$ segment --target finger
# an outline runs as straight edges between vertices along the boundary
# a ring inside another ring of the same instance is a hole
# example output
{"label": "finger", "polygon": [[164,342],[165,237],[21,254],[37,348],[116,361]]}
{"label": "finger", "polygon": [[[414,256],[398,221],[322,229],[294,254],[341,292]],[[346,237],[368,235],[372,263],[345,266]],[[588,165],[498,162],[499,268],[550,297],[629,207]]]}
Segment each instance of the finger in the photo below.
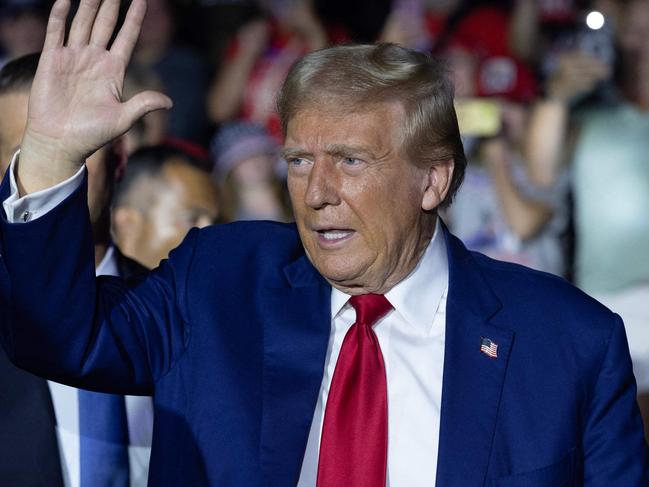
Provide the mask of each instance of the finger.
{"label": "finger", "polygon": [[599,69],[607,67],[606,63],[595,57],[586,57],[588,58],[583,58],[576,61],[571,64],[577,69]]}
{"label": "finger", "polygon": [[57,0],[52,8],[48,22],[46,31],[46,35],[43,47],[43,51],[62,47],[64,43],[66,22],[70,7],[70,0]]}
{"label": "finger", "polygon": [[159,92],[153,91],[144,91],[134,96],[129,100],[122,104],[123,110],[120,122],[120,127],[124,133],[139,119],[150,112],[161,109],[170,109],[173,105],[172,100],[167,96]]}
{"label": "finger", "polygon": [[116,25],[119,12],[119,8],[120,0],[104,0],[101,5],[93,26],[90,41],[91,44],[101,48],[106,48],[111,38]]}
{"label": "finger", "polygon": [[87,45],[89,41],[92,28],[101,0],[81,0],[79,7],[72,23],[68,40],[68,46],[72,46],[77,47]]}
{"label": "finger", "polygon": [[601,65],[582,66],[577,69],[575,69],[571,72],[571,76],[575,78],[582,78],[587,79],[591,78],[600,79],[607,76],[609,72],[609,68],[603,64]]}
{"label": "finger", "polygon": [[146,0],[133,0],[128,10],[125,20],[110,50],[111,53],[121,58],[126,66],[128,65],[132,53],[137,41],[146,11]]}
{"label": "finger", "polygon": [[597,83],[592,81],[584,81],[579,83],[575,83],[572,90],[575,95],[586,94],[592,92],[596,86]]}

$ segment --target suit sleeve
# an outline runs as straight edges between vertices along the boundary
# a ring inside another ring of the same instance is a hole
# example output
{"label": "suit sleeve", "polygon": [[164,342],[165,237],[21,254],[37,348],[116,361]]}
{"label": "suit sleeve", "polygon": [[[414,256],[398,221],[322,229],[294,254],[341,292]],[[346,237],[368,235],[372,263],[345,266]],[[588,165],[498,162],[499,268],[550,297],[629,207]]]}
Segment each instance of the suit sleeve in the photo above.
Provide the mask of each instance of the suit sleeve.
{"label": "suit sleeve", "polygon": [[[156,380],[170,370],[182,354],[189,336],[187,313],[187,282],[197,236],[197,230],[191,231],[184,243],[157,269],[141,280],[127,283],[118,278],[108,277],[95,278],[93,242],[86,200],[87,179],[55,209],[28,223],[10,223],[3,212],[0,219],[0,338],[10,359],[18,366],[43,377],[77,387],[122,394],[152,394]],[[5,198],[9,192],[6,177],[0,189],[0,197]]]}
{"label": "suit sleeve", "polygon": [[636,400],[636,387],[623,322],[616,314],[614,323],[595,384],[594,391],[585,418],[583,439],[584,459],[584,485],[588,487],[605,486],[645,487],[649,485],[648,453],[643,433],[642,422]]}

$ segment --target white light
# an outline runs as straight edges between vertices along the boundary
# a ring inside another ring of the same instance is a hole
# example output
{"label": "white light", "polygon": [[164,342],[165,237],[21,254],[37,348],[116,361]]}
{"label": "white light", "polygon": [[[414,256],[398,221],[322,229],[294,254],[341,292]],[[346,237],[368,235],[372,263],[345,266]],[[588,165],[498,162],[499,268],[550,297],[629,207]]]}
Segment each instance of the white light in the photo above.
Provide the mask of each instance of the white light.
{"label": "white light", "polygon": [[587,15],[586,19],[586,23],[589,28],[593,30],[597,30],[601,29],[604,25],[605,19],[602,13],[598,11],[592,11]]}

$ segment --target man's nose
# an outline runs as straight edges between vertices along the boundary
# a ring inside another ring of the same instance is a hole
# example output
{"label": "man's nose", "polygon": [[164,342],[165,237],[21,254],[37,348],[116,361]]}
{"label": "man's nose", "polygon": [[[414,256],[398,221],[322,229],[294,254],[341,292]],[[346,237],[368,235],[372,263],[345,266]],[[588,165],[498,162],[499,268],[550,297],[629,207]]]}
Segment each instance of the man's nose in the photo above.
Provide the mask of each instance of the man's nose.
{"label": "man's nose", "polygon": [[338,188],[339,184],[339,179],[334,165],[332,161],[324,160],[316,160],[309,174],[308,184],[305,196],[305,201],[306,205],[314,209],[318,209],[330,205],[336,205],[340,203],[339,192]]}

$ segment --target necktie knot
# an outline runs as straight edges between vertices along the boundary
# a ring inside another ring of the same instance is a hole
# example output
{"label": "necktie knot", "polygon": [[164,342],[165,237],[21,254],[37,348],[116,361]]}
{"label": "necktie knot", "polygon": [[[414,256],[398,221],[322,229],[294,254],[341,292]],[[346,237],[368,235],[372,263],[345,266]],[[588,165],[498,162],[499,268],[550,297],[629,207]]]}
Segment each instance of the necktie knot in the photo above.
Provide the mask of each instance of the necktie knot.
{"label": "necktie knot", "polygon": [[362,295],[352,296],[349,301],[351,305],[356,311],[356,322],[364,324],[371,327],[381,318],[391,310],[392,306],[384,295],[376,294],[366,294]]}

